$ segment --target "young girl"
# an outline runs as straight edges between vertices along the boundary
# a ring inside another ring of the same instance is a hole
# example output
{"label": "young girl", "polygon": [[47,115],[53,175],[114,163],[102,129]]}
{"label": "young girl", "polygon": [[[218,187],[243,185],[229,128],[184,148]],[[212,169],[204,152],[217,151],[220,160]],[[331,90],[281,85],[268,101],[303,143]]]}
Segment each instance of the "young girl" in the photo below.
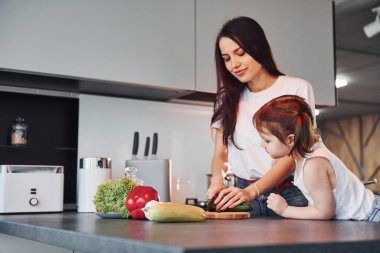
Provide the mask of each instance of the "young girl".
{"label": "young girl", "polygon": [[[278,69],[273,58],[270,46],[262,28],[256,21],[248,17],[238,17],[226,22],[221,29],[216,39],[215,48],[215,56],[217,79],[217,91],[211,128],[216,129],[215,146],[212,162],[212,174],[211,183],[208,190],[209,199],[216,197],[215,202],[219,211],[234,207],[246,201],[252,201],[254,208],[251,213],[254,217],[258,216],[277,215],[271,210],[266,208],[266,200],[258,197],[263,193],[278,192],[290,203],[297,206],[307,206],[307,201],[299,189],[292,184],[291,174],[294,169],[294,160],[287,157],[280,159],[272,168],[271,157],[260,148],[260,137],[252,124],[252,118],[255,112],[265,103],[276,97],[287,94],[298,95],[305,99],[314,110],[314,93],[311,85],[303,79],[287,76]],[[227,170],[227,160],[231,172],[237,176],[237,187],[225,188],[222,174]]]}
{"label": "young girl", "polygon": [[307,207],[300,207],[290,206],[280,195],[272,193],[267,200],[268,207],[281,216],[286,218],[303,219],[351,219],[355,220],[380,221],[380,197],[365,188],[361,181],[348,169],[339,158],[326,148],[319,135],[315,134],[313,126],[313,114],[308,104],[301,97],[290,95],[285,95],[269,101],[253,116],[253,123],[262,138],[262,146],[273,159],[277,159],[286,156],[292,157],[296,162],[296,169],[294,175],[294,183],[302,192],[308,200],[309,204]]}

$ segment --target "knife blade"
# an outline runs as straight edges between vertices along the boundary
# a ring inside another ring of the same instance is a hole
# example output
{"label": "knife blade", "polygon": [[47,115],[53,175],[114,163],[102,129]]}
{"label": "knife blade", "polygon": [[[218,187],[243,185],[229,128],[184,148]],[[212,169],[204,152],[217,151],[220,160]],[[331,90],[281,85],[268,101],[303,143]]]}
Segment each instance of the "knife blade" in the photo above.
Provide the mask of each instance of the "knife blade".
{"label": "knife blade", "polygon": [[152,150],[152,155],[151,159],[157,159],[157,155],[158,141],[158,133],[154,133],[153,137]]}
{"label": "knife blade", "polygon": [[139,132],[135,131],[137,132],[134,132],[133,142],[132,153],[132,159],[139,159],[137,158],[139,143]]}
{"label": "knife blade", "polygon": [[145,150],[144,155],[144,159],[148,159],[149,152],[150,142],[150,137],[146,137]]}

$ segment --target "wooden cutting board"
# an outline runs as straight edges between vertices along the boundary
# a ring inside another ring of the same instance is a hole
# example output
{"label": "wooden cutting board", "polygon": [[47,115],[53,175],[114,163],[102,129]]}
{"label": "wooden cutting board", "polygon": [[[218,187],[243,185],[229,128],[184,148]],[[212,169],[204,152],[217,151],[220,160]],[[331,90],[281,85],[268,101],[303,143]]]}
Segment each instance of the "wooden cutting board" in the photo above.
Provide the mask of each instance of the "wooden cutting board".
{"label": "wooden cutting board", "polygon": [[250,213],[248,212],[206,212],[206,217],[207,215],[208,219],[249,219],[250,217]]}

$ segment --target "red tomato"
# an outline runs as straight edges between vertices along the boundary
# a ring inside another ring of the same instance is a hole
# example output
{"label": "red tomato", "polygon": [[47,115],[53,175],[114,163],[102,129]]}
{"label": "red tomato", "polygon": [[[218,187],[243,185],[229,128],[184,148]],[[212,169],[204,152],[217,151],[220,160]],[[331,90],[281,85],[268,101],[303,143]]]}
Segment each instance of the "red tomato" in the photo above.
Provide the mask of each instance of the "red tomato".
{"label": "red tomato", "polygon": [[144,220],[146,219],[144,211],[141,209],[136,209],[131,212],[131,216],[133,219],[140,220]]}
{"label": "red tomato", "polygon": [[[125,204],[126,208],[131,212],[131,215],[133,219],[146,219],[144,213],[141,209],[145,207],[146,203],[152,200],[160,201],[159,200],[158,193],[153,187],[145,186],[138,186],[131,190],[131,191],[127,197]],[[139,211],[134,211],[137,210]]]}

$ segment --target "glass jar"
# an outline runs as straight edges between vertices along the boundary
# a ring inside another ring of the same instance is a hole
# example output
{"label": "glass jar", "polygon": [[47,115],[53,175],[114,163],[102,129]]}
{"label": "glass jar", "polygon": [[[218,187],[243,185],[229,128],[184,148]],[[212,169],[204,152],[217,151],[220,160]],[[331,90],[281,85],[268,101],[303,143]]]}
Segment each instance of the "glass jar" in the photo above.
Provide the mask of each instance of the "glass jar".
{"label": "glass jar", "polygon": [[125,176],[127,176],[134,180],[137,184],[142,185],[143,185],[143,180],[139,179],[141,178],[136,177],[137,172],[137,168],[133,167],[127,167],[123,170],[125,171]]}
{"label": "glass jar", "polygon": [[27,143],[27,129],[28,127],[26,123],[25,124],[25,119],[19,117],[15,119],[11,126],[11,133],[10,140],[11,138],[10,144],[13,145],[26,145]]}

